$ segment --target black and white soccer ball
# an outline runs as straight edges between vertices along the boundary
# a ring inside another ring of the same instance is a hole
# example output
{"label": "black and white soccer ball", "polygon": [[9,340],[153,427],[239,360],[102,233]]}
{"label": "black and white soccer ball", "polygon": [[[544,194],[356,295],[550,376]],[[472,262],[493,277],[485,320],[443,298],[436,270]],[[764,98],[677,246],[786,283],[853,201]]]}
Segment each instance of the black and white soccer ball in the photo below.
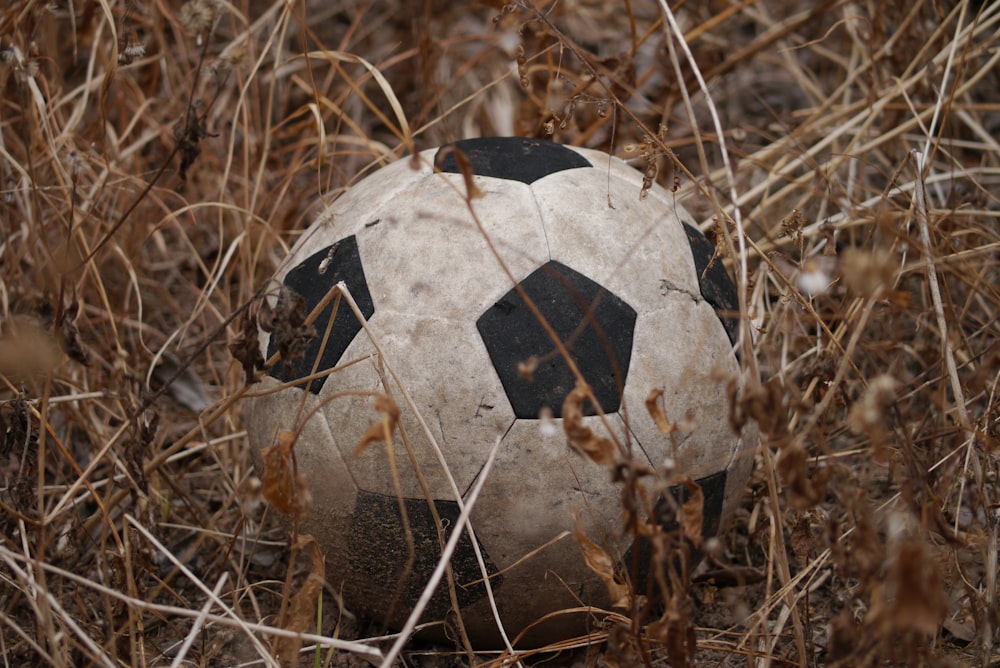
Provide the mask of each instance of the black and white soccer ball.
{"label": "black and white soccer ball", "polygon": [[[462,141],[390,164],[361,181],[333,203],[303,235],[276,276],[274,295],[301,294],[307,312],[328,299],[304,356],[272,365],[247,409],[248,434],[256,457],[284,431],[295,433],[296,465],[307,481],[313,502],[298,530],[314,536],[325,551],[328,579],[350,609],[398,629],[423,591],[461,511],[455,494],[465,497],[479,478],[492,447],[500,448],[470,517],[481,559],[466,531],[451,561],[454,600],[445,579],[423,614],[422,622],[461,620],[474,645],[495,646],[500,638],[483,581],[486,568],[501,622],[511,638],[527,629],[523,643],[538,645],[584,632],[600,618],[595,611],[610,606],[608,588],[585,563],[573,534],[577,519],[588,537],[627,571],[634,538],[622,526],[621,487],[609,470],[568,445],[561,410],[578,379],[551,339],[556,334],[597,401],[585,403],[583,425],[664,476],[687,475],[701,486],[704,498],[701,534],[714,536],[734,511],[749,474],[754,433],[735,434],[729,424],[727,388],[741,373],[733,346],[738,308],[735,287],[712,248],[671,194],[655,185],[641,198],[642,174],[604,153],[531,139],[487,138]],[[382,417],[374,407],[378,395],[387,395],[402,414],[391,445],[375,441],[358,450],[368,429]],[[660,388],[666,417],[682,427],[665,436],[645,408],[648,395]],[[345,283],[365,322],[332,289]],[[269,359],[277,349],[274,335],[263,334],[262,351]],[[469,174],[479,196],[469,198]]]}

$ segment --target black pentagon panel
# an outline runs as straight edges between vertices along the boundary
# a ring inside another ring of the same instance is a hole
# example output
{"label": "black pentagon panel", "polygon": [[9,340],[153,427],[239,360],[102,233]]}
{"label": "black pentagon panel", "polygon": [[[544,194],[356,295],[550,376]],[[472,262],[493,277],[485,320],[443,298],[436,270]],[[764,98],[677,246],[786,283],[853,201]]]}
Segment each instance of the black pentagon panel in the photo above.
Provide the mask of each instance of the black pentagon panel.
{"label": "black pentagon panel", "polygon": [[470,160],[473,174],[522,182],[530,184],[548,175],[568,169],[592,167],[591,163],[581,155],[564,146],[543,140],[514,137],[488,137],[462,140],[438,150],[434,160],[435,167],[444,173],[461,173],[453,149],[459,150]]}
{"label": "black pentagon panel", "polygon": [[[443,538],[439,538],[438,526],[426,500],[405,498],[402,502],[412,537],[413,561],[410,572],[405,571],[412,555],[401,515],[399,497],[359,491],[347,538],[349,554],[353,555],[351,566],[363,581],[384,586],[395,594],[397,611],[405,614],[415,606],[441,555],[442,540],[446,541],[458,523],[460,509],[456,501],[434,500],[434,506],[444,529]],[[472,543],[467,532],[463,532],[451,559],[458,603],[462,609],[488,595]],[[443,618],[451,607],[447,581],[443,578],[424,613],[430,618]],[[493,576],[498,570],[480,543],[480,551],[488,573]],[[503,577],[495,576],[490,579],[492,588],[499,586]]]}
{"label": "black pentagon panel", "polygon": [[[293,268],[285,277],[283,284],[303,297],[307,314],[325,299],[331,288],[342,281],[346,284],[367,321],[374,312],[373,301],[367,285],[355,236],[349,236],[315,253]],[[270,369],[269,374],[277,379],[287,382],[315,373],[326,370],[337,365],[346,349],[361,329],[361,325],[347,304],[340,304],[335,315],[333,310],[338,301],[334,297],[327,305],[314,322],[314,334],[302,358],[294,360],[290,363],[281,360]],[[318,394],[326,380],[325,376],[311,381],[307,390]],[[266,356],[272,356],[276,352],[275,336],[271,335]],[[326,335],[331,318],[333,323]]]}
{"label": "black pentagon panel", "polygon": [[[726,469],[693,481],[701,488],[703,498],[701,536],[703,540],[716,536],[720,528],[719,524],[725,499],[727,476]],[[689,500],[691,492],[686,485],[674,485],[666,491],[670,499],[665,496],[659,499],[655,507],[655,518],[665,533],[680,532],[680,527],[677,521],[677,509]],[[641,535],[635,545],[638,550],[638,587],[651,586],[649,578],[653,555],[651,542],[645,537]],[[684,543],[693,557],[688,563],[695,564],[700,558],[700,552],[685,538]],[[623,558],[623,563],[629,566],[632,562],[633,549],[631,546]]]}
{"label": "black pentagon panel", "polygon": [[735,343],[737,337],[739,324],[739,305],[737,289],[719,257],[713,264],[715,248],[698,229],[683,223],[690,244],[699,282],[702,297],[713,306],[729,337],[731,343]]}
{"label": "black pentagon panel", "polygon": [[[520,286],[566,347],[605,413],[618,411],[630,361],[636,316],[635,310],[621,299],[584,275],[556,261],[550,261],[523,280]],[[575,378],[547,332],[516,289],[512,289],[477,319],[477,326],[517,419],[537,419],[543,407],[550,407],[554,417],[560,417],[564,400],[575,385]],[[530,374],[524,372],[524,363],[537,362]],[[584,406],[587,415],[597,412],[590,406]]]}

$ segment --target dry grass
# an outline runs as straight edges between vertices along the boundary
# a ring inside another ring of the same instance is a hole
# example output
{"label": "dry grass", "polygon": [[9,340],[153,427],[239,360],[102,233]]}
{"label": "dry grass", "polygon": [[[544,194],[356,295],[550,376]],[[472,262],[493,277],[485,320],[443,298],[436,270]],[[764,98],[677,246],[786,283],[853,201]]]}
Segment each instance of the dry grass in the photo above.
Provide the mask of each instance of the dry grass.
{"label": "dry grass", "polygon": [[[357,3],[167,0],[158,3],[13,0],[0,9],[0,449],[0,657],[5,665],[273,665],[279,637],[303,630],[308,663],[347,665],[366,656],[378,663],[392,639],[371,638],[327,596],[304,629],[280,614],[310,564],[292,558],[280,532],[262,518],[241,426],[242,370],[229,354],[245,313],[286,248],[326,201],[368,171],[411,150],[477,134],[534,134],[627,155],[667,187],[677,181],[686,204],[715,236],[745,291],[746,365],[764,380],[742,406],[763,428],[757,474],[727,542],[729,561],[690,589],[699,653],[668,651],[653,638],[615,634],[587,659],[598,665],[709,663],[716,665],[996,665],[998,661],[998,376],[1000,116],[1000,5],[988,2],[685,2],[547,3]],[[439,648],[409,655],[412,663],[444,665],[473,659]]]}

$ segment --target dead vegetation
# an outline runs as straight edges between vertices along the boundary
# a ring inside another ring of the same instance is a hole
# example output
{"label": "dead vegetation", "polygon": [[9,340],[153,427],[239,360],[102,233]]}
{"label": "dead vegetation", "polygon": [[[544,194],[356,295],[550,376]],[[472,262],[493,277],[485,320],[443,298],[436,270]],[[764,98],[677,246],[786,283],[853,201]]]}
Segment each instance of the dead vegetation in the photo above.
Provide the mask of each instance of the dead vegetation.
{"label": "dead vegetation", "polygon": [[[246,315],[285,249],[324,204],[366,172],[417,149],[480,133],[540,136],[617,153],[678,194],[711,235],[744,291],[743,364],[763,381],[735,407],[735,419],[756,419],[763,434],[757,469],[739,518],[689,588],[676,589],[664,617],[644,629],[625,618],[585,654],[592,665],[996,665],[998,628],[998,376],[1000,116],[1000,4],[965,0],[775,2],[662,2],[368,3],[254,0],[13,2],[0,9],[0,538],[0,655],[5,665],[273,665],[298,653],[317,666],[381,660],[393,638],[376,638],[316,584],[322,566],[308,542],[290,547],[265,514],[249,462],[239,408],[248,361]],[[427,665],[496,660],[448,648],[414,649],[407,661]]]}

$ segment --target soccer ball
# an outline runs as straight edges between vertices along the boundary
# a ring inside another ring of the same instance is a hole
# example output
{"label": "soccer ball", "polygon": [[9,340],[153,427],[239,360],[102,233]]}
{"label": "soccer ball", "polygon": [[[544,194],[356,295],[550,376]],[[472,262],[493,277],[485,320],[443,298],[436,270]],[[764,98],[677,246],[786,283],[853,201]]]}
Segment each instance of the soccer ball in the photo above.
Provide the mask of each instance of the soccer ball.
{"label": "soccer ball", "polygon": [[[520,645],[536,645],[586,632],[612,604],[609,584],[581,554],[584,543],[621,565],[618,578],[628,578],[634,539],[623,529],[621,473],[626,460],[661,473],[656,516],[666,525],[676,520],[676,500],[687,498],[681,475],[699,484],[703,496],[700,538],[713,537],[732,514],[749,475],[751,427],[735,435],[728,420],[730,390],[740,382],[734,344],[738,309],[735,287],[709,243],[669,192],[655,185],[644,191],[642,174],[608,154],[538,140],[507,137],[466,140],[390,164],[361,181],[330,205],[294,246],[268,298],[272,312],[300,296],[307,312],[322,307],[304,353],[272,364],[247,408],[248,434],[259,471],[262,452],[284,433],[293,433],[295,460],[313,500],[298,529],[315,537],[325,553],[328,578],[351,610],[399,629],[425,588],[471,489],[482,483],[470,516],[474,537],[464,530],[450,562],[451,572],[432,596],[421,621],[439,622],[438,637],[459,621],[476,647],[497,646],[500,637],[484,580],[488,579],[504,631]],[[659,390],[662,415],[674,425],[668,434],[647,410],[646,399]],[[268,326],[261,339],[262,353],[270,359],[281,346],[275,326]],[[356,308],[334,288],[343,282]],[[496,447],[492,469],[482,476],[489,453]]]}

